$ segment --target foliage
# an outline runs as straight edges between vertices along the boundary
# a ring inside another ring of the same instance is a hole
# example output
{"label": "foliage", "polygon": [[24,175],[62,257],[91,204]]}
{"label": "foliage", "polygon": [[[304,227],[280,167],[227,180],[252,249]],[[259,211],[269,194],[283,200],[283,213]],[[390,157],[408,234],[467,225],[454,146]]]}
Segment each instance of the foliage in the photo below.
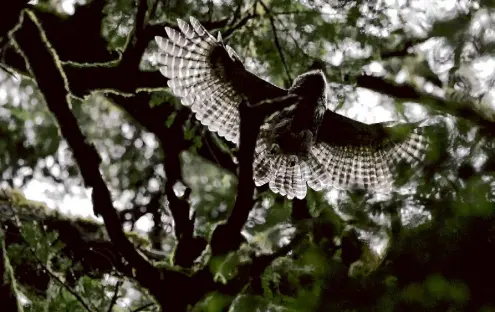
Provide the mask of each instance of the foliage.
{"label": "foliage", "polygon": [[[493,1],[433,1],[426,7],[418,1],[397,2],[393,7],[389,1],[252,0],[248,1],[100,0],[76,1],[74,13],[66,13],[70,0],[25,3],[13,10],[0,10],[0,220],[4,232],[0,295],[11,294],[26,311],[371,311],[494,311],[495,258],[490,251],[494,248],[495,235],[494,186],[495,114],[493,102]],[[422,168],[406,168],[390,194],[369,194],[356,191],[327,190],[309,193],[305,201],[290,201],[263,188],[256,188],[254,204],[241,230],[229,228],[229,217],[237,210],[239,149],[210,133],[169,92],[166,80],[155,69],[153,36],[165,36],[163,26],[176,26],[175,18],[197,17],[215,36],[218,30],[254,73],[287,88],[296,76],[312,68],[323,68],[330,84],[328,108],[350,117],[369,122],[428,118],[438,120],[430,135],[434,139]],[[68,216],[65,210],[75,214],[83,206],[66,207],[64,197],[84,198],[88,193],[97,219]],[[49,206],[25,198],[36,186]],[[218,253],[213,246],[215,242],[233,244],[228,253]]]}

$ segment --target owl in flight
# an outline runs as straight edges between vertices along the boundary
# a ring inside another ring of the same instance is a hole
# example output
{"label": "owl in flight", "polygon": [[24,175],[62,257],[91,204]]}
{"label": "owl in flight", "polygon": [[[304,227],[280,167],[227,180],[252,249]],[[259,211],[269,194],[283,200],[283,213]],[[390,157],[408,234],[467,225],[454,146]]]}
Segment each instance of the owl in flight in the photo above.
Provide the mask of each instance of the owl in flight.
{"label": "owl in flight", "polygon": [[412,166],[420,162],[424,156],[428,143],[423,123],[383,123],[365,124],[348,118],[326,109],[327,93],[327,83],[324,73],[318,70],[305,73],[297,77],[289,90],[280,88],[260,78],[246,69],[239,57],[231,47],[223,43],[221,36],[214,37],[192,16],[189,23],[178,18],[179,31],[166,27],[167,38],[155,37],[159,50],[157,57],[161,73],[168,79],[168,85],[174,94],[181,98],[182,104],[190,107],[198,120],[210,130],[234,143],[239,144],[240,115],[238,108],[244,98],[252,104],[293,94],[298,96],[298,102],[267,117],[260,129],[256,145],[253,166],[255,185],[260,186],[268,183],[270,189],[291,199],[295,197],[301,199],[306,196],[308,186],[317,191],[329,186],[341,189],[357,188],[372,191],[387,190],[392,184],[399,164],[403,163]]}

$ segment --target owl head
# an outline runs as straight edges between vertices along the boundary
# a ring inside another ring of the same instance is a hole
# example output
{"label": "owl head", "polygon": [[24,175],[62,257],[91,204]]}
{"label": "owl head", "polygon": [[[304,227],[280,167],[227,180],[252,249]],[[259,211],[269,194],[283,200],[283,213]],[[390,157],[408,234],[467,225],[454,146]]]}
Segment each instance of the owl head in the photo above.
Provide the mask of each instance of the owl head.
{"label": "owl head", "polygon": [[327,81],[325,75],[322,70],[316,69],[318,70],[312,70],[300,75],[294,80],[293,84],[289,90],[289,93],[296,94],[306,99],[310,99],[321,100],[324,104],[326,101]]}

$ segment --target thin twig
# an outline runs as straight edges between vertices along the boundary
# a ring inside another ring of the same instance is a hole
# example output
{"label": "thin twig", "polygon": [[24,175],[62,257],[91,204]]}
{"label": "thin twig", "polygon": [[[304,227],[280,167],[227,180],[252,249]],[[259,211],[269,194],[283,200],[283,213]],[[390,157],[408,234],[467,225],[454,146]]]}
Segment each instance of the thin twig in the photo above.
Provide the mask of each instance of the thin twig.
{"label": "thin twig", "polygon": [[273,34],[274,34],[274,42],[277,49],[286,74],[289,81],[290,85],[292,85],[293,80],[290,73],[291,71],[287,62],[284,55],[283,50],[278,37],[277,30],[277,29],[274,22],[274,18],[270,10],[265,4],[263,1],[259,1],[259,2],[265,10],[269,17],[270,22]]}
{"label": "thin twig", "polygon": [[149,18],[151,19],[156,17],[156,13],[158,6],[158,5],[160,2],[160,0],[155,0],[152,7],[150,11]]}
{"label": "thin twig", "polygon": [[92,311],[89,307],[84,301],[82,297],[76,292],[73,290],[57,276],[48,269],[35,254],[33,250],[31,250],[32,253],[35,258],[40,265],[43,266],[44,270],[61,285],[74,296],[87,311],[92,312]]}
{"label": "thin twig", "polygon": [[248,15],[247,15],[238,22],[238,23],[227,30],[222,34],[222,37],[226,40],[237,30],[248,24],[246,23],[252,19],[259,17],[259,15],[257,14],[250,14]]}
{"label": "thin twig", "polygon": [[118,294],[121,286],[122,286],[123,283],[122,280],[120,280],[116,282],[114,293],[111,299],[107,312],[112,312],[114,305],[115,305],[118,298]]}

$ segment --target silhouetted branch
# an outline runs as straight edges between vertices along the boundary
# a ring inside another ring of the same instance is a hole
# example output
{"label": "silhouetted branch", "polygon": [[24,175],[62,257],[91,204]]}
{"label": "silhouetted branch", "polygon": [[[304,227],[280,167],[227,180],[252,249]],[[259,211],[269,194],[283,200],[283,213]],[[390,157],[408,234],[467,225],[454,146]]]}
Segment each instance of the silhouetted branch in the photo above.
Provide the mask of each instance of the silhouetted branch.
{"label": "silhouetted branch", "polygon": [[30,12],[23,15],[23,27],[15,33],[14,37],[20,49],[24,53],[31,72],[44,96],[48,107],[58,122],[62,134],[71,148],[75,159],[80,169],[85,185],[92,188],[92,199],[95,213],[102,216],[110,238],[125,258],[136,270],[136,275],[148,278],[148,282],[140,281],[149,286],[152,275],[159,276],[159,272],[139,254],[122,230],[118,214],[113,206],[111,195],[99,171],[100,158],[94,146],[87,141],[69,107],[67,92],[64,76],[59,70],[57,57],[51,53],[41,31],[36,24],[34,15]]}
{"label": "silhouetted branch", "polygon": [[146,304],[134,310],[132,310],[132,312],[136,312],[145,311],[146,309],[155,305],[155,303],[150,303]]}
{"label": "silhouetted branch", "polygon": [[119,66],[123,67],[136,72],[139,71],[139,65],[143,54],[151,39],[145,33],[147,25],[148,1],[146,0],[136,0],[137,4],[137,9],[135,26],[128,40],[128,44],[124,52],[123,52]]}
{"label": "silhouetted branch", "polygon": [[58,122],[62,134],[71,148],[75,159],[80,169],[81,174],[86,185],[92,188],[92,199],[95,212],[102,216],[109,236],[112,242],[133,268],[133,277],[154,296],[162,307],[167,307],[174,311],[183,311],[188,301],[182,297],[183,293],[191,287],[191,279],[182,273],[163,268],[159,269],[150,264],[134,247],[122,230],[118,214],[113,205],[111,195],[99,171],[99,156],[94,146],[87,141],[69,107],[67,91],[63,74],[59,70],[57,55],[52,54],[47,46],[48,42],[44,40],[42,32],[36,23],[34,14],[30,12],[24,15],[23,27],[14,34],[20,49],[24,53],[32,75],[36,80],[40,90],[43,94],[48,107]]}
{"label": "silhouetted branch", "polygon": [[193,236],[195,216],[190,217],[190,206],[188,196],[191,190],[186,190],[185,194],[182,198],[178,197],[175,193],[174,187],[177,182],[182,182],[182,178],[180,157],[180,153],[188,148],[190,144],[184,139],[184,123],[189,118],[190,112],[184,109],[179,112],[170,128],[165,129],[158,137],[164,152],[164,166],[166,175],[165,192],[169,203],[168,207],[174,219],[175,225],[175,235],[177,239],[177,246],[174,259],[176,264],[184,267],[188,267],[192,266],[193,262],[201,253],[207,244],[206,240],[202,238]]}
{"label": "silhouetted branch", "polygon": [[238,248],[243,240],[240,233],[242,228],[247,220],[249,213],[253,207],[254,200],[253,198],[255,186],[253,178],[253,170],[252,166],[256,141],[264,117],[272,113],[296,102],[299,98],[294,95],[290,95],[279,98],[260,102],[252,105],[245,100],[243,100],[239,107],[240,117],[240,125],[239,170],[237,190],[237,195],[234,207],[226,223],[218,226],[213,233],[211,241],[212,254],[223,254]]}
{"label": "silhouetted branch", "polygon": [[81,305],[86,311],[91,312],[93,311],[80,295],[65,283],[44,264],[38,257],[31,247],[29,248],[30,250],[32,255],[36,260],[40,266],[42,268],[47,272],[51,279],[55,280],[55,281],[69,292]]}
{"label": "silhouetted branch", "polygon": [[310,219],[312,218],[311,213],[310,215],[309,209],[306,198],[302,199],[294,198],[292,202],[292,212],[291,216],[293,223],[296,223],[303,220]]}
{"label": "silhouetted branch", "polygon": [[470,120],[482,127],[490,133],[495,134],[495,123],[475,110],[470,103],[452,101],[429,93],[424,92],[416,88],[409,84],[399,83],[392,82],[380,77],[369,75],[361,75],[356,77],[345,77],[345,82],[354,83],[358,86],[365,88],[403,100],[413,101],[424,105],[429,108],[434,110]]}

